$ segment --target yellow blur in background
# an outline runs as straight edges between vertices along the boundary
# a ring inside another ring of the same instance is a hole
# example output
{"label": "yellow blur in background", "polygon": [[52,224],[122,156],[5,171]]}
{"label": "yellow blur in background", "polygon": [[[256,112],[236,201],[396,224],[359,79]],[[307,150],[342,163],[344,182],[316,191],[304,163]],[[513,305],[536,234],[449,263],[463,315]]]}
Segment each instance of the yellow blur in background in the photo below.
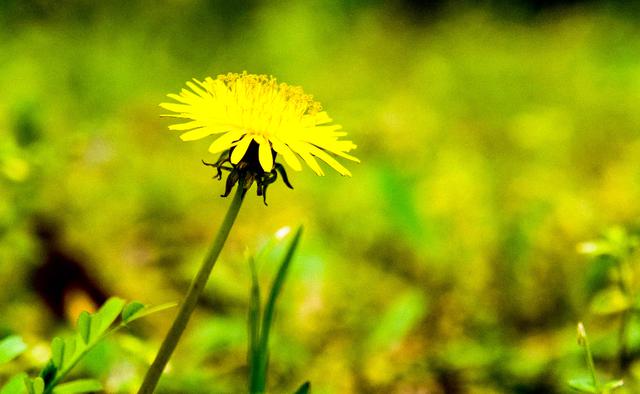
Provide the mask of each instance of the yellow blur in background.
{"label": "yellow blur in background", "polygon": [[[201,161],[217,159],[206,151],[211,139],[182,143],[157,106],[189,80],[229,72],[267,73],[313,94],[356,144],[361,164],[347,163],[354,177],[316,176],[312,171],[288,172],[295,191],[278,182],[269,189],[269,207],[251,191],[208,285],[205,297],[163,379],[160,392],[189,393],[243,392],[246,372],[246,318],[250,281],[246,250],[255,253],[283,226],[305,225],[306,230],[279,306],[272,339],[270,383],[273,392],[290,392],[309,379],[315,393],[567,393],[566,379],[587,373],[575,340],[575,324],[582,319],[592,323],[603,375],[616,373],[609,361],[615,316],[595,317],[587,306],[605,276],[575,248],[614,224],[636,230],[640,211],[640,32],[637,11],[616,2],[532,9],[523,4],[481,8],[448,4],[425,8],[417,2],[311,1],[232,2],[192,0],[90,2],[81,0],[13,0],[0,3],[0,334],[20,333],[35,352],[55,334],[68,331],[79,309],[93,308],[111,294],[152,304],[180,300],[230,202],[219,197],[225,187]],[[76,375],[99,377],[109,393],[135,390],[173,317],[172,311],[151,317],[97,350],[79,369]],[[258,261],[266,282],[276,268],[277,258]],[[629,368],[629,393],[640,370],[640,363]],[[25,364],[37,366],[40,359],[32,354]]]}

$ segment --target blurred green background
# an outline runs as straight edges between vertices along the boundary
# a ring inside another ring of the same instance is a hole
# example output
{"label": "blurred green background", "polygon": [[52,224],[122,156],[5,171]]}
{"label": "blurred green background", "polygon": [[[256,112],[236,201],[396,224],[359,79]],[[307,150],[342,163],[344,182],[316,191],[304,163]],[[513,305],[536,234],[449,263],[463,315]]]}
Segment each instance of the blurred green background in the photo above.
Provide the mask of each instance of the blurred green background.
{"label": "blurred green background", "polygon": [[[70,328],[79,310],[111,294],[152,304],[180,300],[230,202],[219,197],[224,187],[200,161],[216,159],[206,152],[210,140],[183,143],[159,115],[166,94],[179,91],[187,80],[231,71],[269,74],[312,93],[359,147],[354,153],[363,163],[348,164],[354,178],[289,171],[295,191],[278,184],[269,189],[269,208],[251,191],[208,286],[206,295],[163,380],[160,393],[243,392],[245,377],[246,318],[250,280],[247,253],[256,254],[280,227],[305,224],[305,234],[279,307],[272,343],[270,385],[273,392],[289,392],[308,379],[317,393],[567,393],[566,379],[588,374],[575,340],[575,323],[584,320],[602,350],[595,352],[603,374],[615,374],[607,358],[609,336],[614,335],[617,316],[595,317],[587,306],[606,276],[575,248],[615,224],[636,228],[640,211],[640,30],[637,11],[622,2],[585,2],[569,6],[503,2],[474,5],[356,0],[243,2],[188,0],[94,2],[85,0],[3,0],[0,9],[0,334],[20,333],[31,348],[16,367],[37,368],[47,359],[47,341]],[[97,350],[76,374],[101,378],[109,393],[135,390],[175,312],[169,311],[139,323]],[[259,264],[266,285],[278,260],[265,255]],[[631,364],[627,380],[640,375],[640,364]],[[0,383],[12,370],[0,370]]]}

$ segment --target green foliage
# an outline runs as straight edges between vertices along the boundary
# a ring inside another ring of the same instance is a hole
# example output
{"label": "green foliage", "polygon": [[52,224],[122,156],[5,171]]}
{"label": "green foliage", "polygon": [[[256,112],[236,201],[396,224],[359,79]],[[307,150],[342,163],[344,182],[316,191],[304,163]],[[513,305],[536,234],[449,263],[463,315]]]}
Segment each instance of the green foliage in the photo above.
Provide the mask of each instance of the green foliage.
{"label": "green foliage", "polygon": [[102,390],[102,385],[98,381],[90,379],[81,379],[70,382],[61,384],[59,384],[53,391],[54,394],[64,394],[85,393],[94,392]]}
{"label": "green foliage", "polygon": [[580,378],[576,379],[569,380],[569,386],[576,391],[586,393],[592,393],[596,394],[609,393],[619,388],[623,387],[624,383],[622,380],[617,380],[609,381],[603,384],[600,389],[596,388],[593,384],[591,378]]}
{"label": "green foliage", "polygon": [[[128,304],[122,299],[113,297],[107,300],[94,314],[83,311],[78,317],[75,335],[65,338],[55,336],[51,342],[51,357],[37,377],[31,378],[25,374],[21,373],[11,378],[8,383],[3,386],[1,393],[5,394],[22,393],[26,386],[27,394],[45,394],[49,393],[60,394],[86,393],[102,390],[102,386],[99,381],[92,379],[80,379],[64,383],[62,382],[76,365],[97,345],[112,333],[140,318],[176,306],[175,302],[151,307],[135,301]],[[0,349],[7,360],[18,355],[26,350],[26,346],[19,337],[10,337],[0,342]],[[115,323],[120,316],[120,323]]]}
{"label": "green foliage", "polygon": [[13,335],[0,340],[0,365],[6,363],[10,361],[21,354],[25,351],[27,347],[21,337]]}
{"label": "green foliage", "polygon": [[310,392],[311,386],[310,382],[306,381],[308,382],[303,383],[295,392],[294,394],[307,394]]}
{"label": "green foliage", "polygon": [[25,393],[27,387],[29,387],[31,383],[26,373],[22,372],[15,375],[10,378],[0,389],[0,394],[21,394]]}
{"label": "green foliage", "polygon": [[591,312],[597,316],[620,316],[619,341],[617,352],[621,369],[626,372],[628,365],[627,359],[636,351],[640,349],[638,341],[637,315],[640,304],[640,264],[638,264],[636,253],[640,242],[639,236],[621,227],[614,227],[605,232],[601,239],[580,244],[578,250],[594,258],[594,264],[606,264],[607,280],[603,282],[603,287],[593,296],[590,306]]}
{"label": "green foliage", "polygon": [[41,394],[45,393],[45,390],[46,384],[43,378],[39,377],[33,378],[35,379],[29,379],[27,376],[24,381],[24,383],[27,389],[27,393],[30,394]]}
{"label": "green foliage", "polygon": [[[31,348],[0,369],[2,385],[19,371],[42,369],[51,333],[60,329],[31,283],[31,273],[43,263],[44,246],[31,224],[42,214],[60,223],[60,250],[77,258],[107,292],[145,300],[177,299],[184,291],[227,202],[219,198],[222,186],[199,160],[216,160],[205,152],[211,140],[183,144],[171,130],[157,105],[191,78],[243,70],[271,74],[311,92],[360,147],[354,153],[363,160],[349,180],[330,173],[319,179],[309,171],[290,173],[295,190],[273,187],[269,208],[247,202],[163,383],[167,392],[239,392],[246,389],[245,351],[246,301],[251,278],[241,261],[244,248],[254,249],[267,234],[287,223],[305,223],[304,256],[292,268],[277,309],[288,314],[271,334],[270,387],[288,393],[308,379],[319,393],[389,392],[447,392],[452,386],[463,392],[520,393],[565,393],[567,379],[587,373],[573,340],[573,325],[578,318],[588,321],[595,361],[602,376],[624,377],[625,386],[616,391],[636,394],[639,322],[632,312],[627,332],[628,376],[618,375],[619,324],[631,299],[618,289],[616,252],[595,257],[590,264],[573,247],[615,222],[633,236],[640,219],[640,117],[638,109],[640,78],[640,28],[635,17],[615,10],[615,3],[585,2],[578,8],[547,10],[524,22],[474,6],[445,8],[420,18],[389,1],[246,2],[241,5],[201,0],[167,1],[161,7],[139,0],[108,2],[11,0],[28,14],[0,9],[0,149],[0,338],[18,332]],[[170,320],[159,315],[133,330],[137,338],[119,337],[98,347],[68,375],[99,379],[107,390],[133,391]],[[262,304],[269,294],[263,285]]]}
{"label": "green foliage", "polygon": [[177,303],[173,302],[166,303],[155,306],[149,306],[142,304],[139,302],[134,301],[123,308],[122,320],[125,325],[134,321],[152,314],[160,312],[177,306]]}
{"label": "green foliage", "polygon": [[611,380],[601,384],[598,378],[589,341],[583,323],[578,323],[578,342],[581,347],[583,347],[585,359],[591,375],[591,378],[582,378],[572,379],[568,381],[569,386],[576,391],[585,393],[606,394],[624,386],[624,382],[621,380]]}
{"label": "green foliage", "polygon": [[419,323],[426,313],[426,300],[422,293],[414,291],[402,295],[396,299],[392,305],[381,315],[378,325],[376,326],[368,340],[368,346],[372,352],[379,351],[386,349],[400,338],[405,338],[414,327]]}
{"label": "green foliage", "polygon": [[[247,357],[249,368],[249,393],[265,393],[267,386],[267,382],[269,359],[269,339],[276,308],[276,303],[281,292],[294,254],[298,246],[302,232],[302,227],[298,227],[279,267],[270,289],[266,304],[262,310],[260,298],[260,289],[255,260],[250,257],[249,262],[252,281],[251,287],[248,320],[249,343],[247,353]],[[306,388],[304,384],[297,392]]]}
{"label": "green foliage", "polygon": [[[590,311],[596,317],[604,319],[612,326],[611,317],[618,317],[617,338],[616,350],[608,357],[614,359],[618,373],[623,374],[628,382],[635,386],[634,376],[631,370],[632,363],[640,349],[638,319],[638,314],[640,303],[640,268],[636,253],[640,243],[640,239],[637,234],[622,227],[618,226],[606,231],[600,239],[583,243],[578,246],[578,251],[591,257],[595,265],[601,265],[604,269],[600,270],[605,276],[605,280],[601,281],[601,285],[592,298],[590,304]],[[597,393],[607,393],[623,386],[623,380],[612,380],[599,385],[589,342],[581,322],[578,327],[579,343],[585,350],[585,356],[592,376],[591,379],[571,379],[568,384],[574,389],[582,392]]]}

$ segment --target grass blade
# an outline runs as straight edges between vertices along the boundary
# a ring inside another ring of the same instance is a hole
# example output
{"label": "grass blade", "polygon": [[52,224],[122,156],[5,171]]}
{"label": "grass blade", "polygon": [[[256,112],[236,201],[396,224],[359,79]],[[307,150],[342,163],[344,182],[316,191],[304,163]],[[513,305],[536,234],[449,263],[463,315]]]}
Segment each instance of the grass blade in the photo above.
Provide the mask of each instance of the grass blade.
{"label": "grass blade", "polygon": [[248,326],[249,342],[247,358],[249,370],[249,381],[251,386],[255,378],[257,372],[258,358],[259,352],[260,330],[261,301],[259,283],[257,274],[255,258],[251,256],[249,261],[251,272],[251,278],[252,282],[251,286],[250,303],[249,307]]}
{"label": "grass blade", "polygon": [[135,304],[131,307],[136,309],[129,309],[123,316],[123,322],[127,324],[146,316],[170,309],[175,307],[179,304],[176,302],[170,302],[162,304],[155,306],[149,306],[143,305],[142,309],[137,306],[143,304],[139,303]]}
{"label": "grass blade", "polygon": [[100,382],[96,380],[92,379],[82,379],[58,385],[53,391],[53,394],[73,394],[95,392],[103,390],[103,388]]}
{"label": "grass blade", "polygon": [[303,383],[295,392],[294,394],[309,394],[311,385],[309,381],[307,381],[307,382]]}
{"label": "grass blade", "polygon": [[250,385],[250,389],[251,393],[265,393],[269,358],[268,350],[268,346],[270,330],[274,317],[276,301],[282,289],[291,262],[300,240],[302,232],[302,227],[299,227],[295,234],[293,239],[279,268],[275,279],[273,283],[265,306],[260,333],[260,340],[255,368],[257,368]]}

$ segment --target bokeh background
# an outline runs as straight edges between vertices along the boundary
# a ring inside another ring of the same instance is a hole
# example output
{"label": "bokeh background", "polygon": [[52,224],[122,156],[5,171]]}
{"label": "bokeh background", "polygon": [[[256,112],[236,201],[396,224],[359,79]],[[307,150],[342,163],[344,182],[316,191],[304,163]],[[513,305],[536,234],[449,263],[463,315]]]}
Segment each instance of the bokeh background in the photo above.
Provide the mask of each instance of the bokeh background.
{"label": "bokeh background", "polygon": [[[305,225],[305,234],[280,303],[272,341],[270,385],[272,392],[290,392],[307,379],[317,393],[568,393],[567,379],[588,374],[575,338],[575,323],[584,319],[596,345],[596,362],[604,375],[615,376],[609,337],[616,334],[616,315],[595,316],[588,305],[606,275],[575,248],[615,224],[634,229],[640,213],[640,12],[629,2],[555,2],[551,1],[435,2],[366,0],[238,2],[187,0],[93,2],[84,0],[3,0],[0,4],[0,334],[20,333],[31,348],[14,366],[0,371],[0,382],[15,368],[38,369],[47,358],[47,344],[53,335],[68,332],[79,311],[112,295],[152,304],[180,300],[230,202],[219,197],[224,187],[200,161],[214,159],[206,150],[210,141],[181,142],[158,106],[167,93],[178,92],[187,80],[233,71],[272,74],[313,94],[358,144],[359,165],[348,164],[354,177],[288,172],[296,190],[272,185],[267,208],[259,198],[248,198],[208,286],[207,293],[162,382],[160,393],[242,392],[245,388],[246,318],[250,280],[247,256],[258,253],[281,227]],[[176,311],[168,311],[138,323],[96,350],[75,374],[98,377],[110,393],[134,391]],[[266,287],[278,263],[278,247],[259,259],[261,277]],[[632,363],[625,373],[631,391],[640,366]]]}

